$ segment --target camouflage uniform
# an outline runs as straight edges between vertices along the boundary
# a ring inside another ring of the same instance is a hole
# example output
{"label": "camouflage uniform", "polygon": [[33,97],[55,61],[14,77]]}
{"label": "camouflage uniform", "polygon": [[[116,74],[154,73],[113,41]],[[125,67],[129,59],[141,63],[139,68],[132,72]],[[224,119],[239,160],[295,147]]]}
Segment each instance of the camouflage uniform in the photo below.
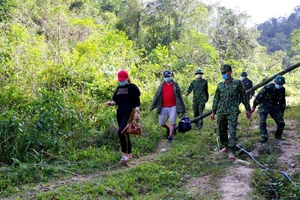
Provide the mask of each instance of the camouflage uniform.
{"label": "camouflage uniform", "polygon": [[[193,105],[194,117],[198,117],[198,116],[202,115],[205,108],[205,105],[208,100],[209,96],[208,91],[208,85],[207,80],[200,78],[201,79],[196,79],[191,82],[189,87],[187,91],[187,95],[193,91]],[[196,121],[195,122],[200,130],[203,126],[203,119]]]}
{"label": "camouflage uniform", "polygon": [[254,110],[258,104],[259,105],[260,125],[259,130],[260,128],[260,133],[262,137],[262,141],[260,142],[265,142],[268,138],[268,134],[266,126],[266,122],[267,116],[269,113],[276,123],[277,127],[277,129],[275,133],[275,138],[276,138],[280,139],[284,129],[285,125],[283,117],[284,112],[286,105],[285,92],[285,88],[283,87],[279,89],[276,89],[274,83],[270,83],[272,84],[267,85],[259,92],[254,100],[253,105]]}
{"label": "camouflage uniform", "polygon": [[[252,88],[253,87],[253,83],[250,79],[246,78],[247,79],[242,80],[243,85],[246,91]],[[254,95],[254,91],[251,91],[248,95],[249,100],[250,98],[251,97]]]}
{"label": "camouflage uniform", "polygon": [[[236,134],[236,129],[238,120],[238,116],[240,112],[239,107],[241,101],[244,105],[246,110],[250,112],[250,105],[243,86],[241,81],[232,79],[230,82],[220,82],[217,87],[214,97],[213,102],[212,109],[213,114],[218,114],[218,119],[217,121],[219,130],[218,130],[220,138],[221,144],[229,148],[231,152],[234,152],[236,148],[235,148],[238,141]],[[230,136],[228,140],[228,127]],[[231,72],[231,66],[230,69]],[[227,66],[229,65],[224,65]]]}

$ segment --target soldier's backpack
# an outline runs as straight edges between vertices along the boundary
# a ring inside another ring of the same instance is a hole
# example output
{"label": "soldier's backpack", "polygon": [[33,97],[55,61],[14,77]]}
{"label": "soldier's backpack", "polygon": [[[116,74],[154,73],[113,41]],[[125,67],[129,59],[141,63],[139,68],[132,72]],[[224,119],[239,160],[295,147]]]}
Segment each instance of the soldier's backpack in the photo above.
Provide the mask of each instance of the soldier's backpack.
{"label": "soldier's backpack", "polygon": [[179,122],[178,127],[178,132],[179,132],[183,133],[188,131],[192,129],[192,125],[190,120],[189,117],[185,116],[183,116]]}

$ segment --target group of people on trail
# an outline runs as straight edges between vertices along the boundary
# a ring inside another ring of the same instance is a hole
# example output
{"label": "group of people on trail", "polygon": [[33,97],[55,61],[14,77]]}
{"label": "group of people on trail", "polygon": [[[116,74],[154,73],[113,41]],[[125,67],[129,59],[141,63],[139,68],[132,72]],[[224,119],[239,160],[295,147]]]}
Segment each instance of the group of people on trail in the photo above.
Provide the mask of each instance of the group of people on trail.
{"label": "group of people on trail", "polygon": [[[221,65],[221,73],[223,81],[218,84],[214,96],[212,104],[212,113],[209,119],[214,120],[217,114],[218,134],[220,138],[220,142],[224,147],[221,151],[221,153],[229,152],[229,159],[235,159],[234,153],[235,153],[238,140],[236,133],[239,112],[239,106],[241,102],[244,106],[246,111],[246,116],[249,120],[258,105],[259,107],[261,143],[268,142],[268,134],[266,126],[266,120],[269,113],[278,126],[275,135],[276,139],[284,140],[282,136],[285,124],[283,119],[284,111],[286,107],[285,92],[283,85],[285,82],[285,78],[279,74],[274,80],[274,82],[263,87],[254,99],[252,109],[250,105],[250,100],[254,95],[253,84],[251,80],[247,78],[248,74],[244,72],[241,73],[242,80],[233,79],[232,74],[232,67],[228,64]],[[113,96],[112,100],[106,103],[107,106],[118,106],[117,113],[117,119],[119,128],[118,133],[123,154],[119,162],[124,162],[132,158],[129,133],[122,133],[128,122],[130,115],[134,115],[134,119],[139,119],[140,107],[140,91],[138,87],[131,82],[127,71],[122,70],[118,72],[118,80],[119,84]],[[156,91],[149,109],[151,111],[156,108],[159,125],[166,129],[166,135],[169,142],[172,142],[176,131],[176,121],[179,113],[186,114],[186,108],[180,86],[172,77],[172,73],[168,70],[163,72],[163,82],[161,82]],[[193,107],[194,117],[202,116],[209,97],[207,80],[203,79],[202,75],[204,74],[202,70],[197,69],[195,73],[196,78],[192,80],[185,94],[187,96],[193,91]],[[203,129],[203,118],[195,121],[197,129]],[[169,126],[167,122],[169,119]]]}

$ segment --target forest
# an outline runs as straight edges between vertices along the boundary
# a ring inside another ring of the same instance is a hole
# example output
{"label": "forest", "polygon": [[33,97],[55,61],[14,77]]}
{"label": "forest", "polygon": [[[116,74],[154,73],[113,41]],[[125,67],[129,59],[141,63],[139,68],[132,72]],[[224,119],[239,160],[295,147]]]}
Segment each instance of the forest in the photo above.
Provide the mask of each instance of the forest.
{"label": "forest", "polygon": [[[170,70],[184,93],[194,78],[195,69],[201,69],[204,73],[203,77],[208,81],[209,95],[206,111],[210,111],[212,101],[217,84],[222,81],[220,70],[222,64],[232,64],[234,79],[240,79],[241,72],[246,71],[255,85],[278,73],[298,63],[300,56],[300,28],[299,7],[286,19],[272,19],[255,27],[248,27],[247,23],[250,19],[249,14],[222,7],[219,3],[208,5],[200,1],[190,0],[173,1],[169,0],[150,1],[126,0],[1,0],[0,5],[0,112],[0,198],[5,199],[221,199],[220,192],[211,190],[196,193],[187,192],[186,186],[191,178],[212,175],[212,184],[217,184],[223,172],[231,163],[226,160],[214,157],[216,124],[205,119],[206,125],[200,134],[196,129],[184,134],[178,133],[174,142],[164,155],[157,155],[157,149],[166,142],[162,130],[158,124],[156,112],[150,112],[149,108],[157,87],[163,80],[162,71]],[[131,81],[141,89],[141,123],[143,127],[143,135],[139,138],[133,137],[133,156],[137,163],[127,170],[119,169],[116,165],[121,155],[117,132],[116,108],[106,108],[105,103],[110,100],[117,86],[117,72],[122,69],[128,70]],[[300,191],[277,174],[267,173],[256,167],[252,181],[253,197],[264,199],[300,199]],[[299,120],[300,70],[296,69],[284,75],[286,79],[285,85],[289,108],[285,117],[295,121],[296,128],[300,126]],[[259,139],[259,130],[254,128],[246,137],[240,129],[241,145],[249,151]],[[270,167],[276,167],[276,148],[270,144],[270,149],[264,149],[265,156],[259,159]],[[192,96],[184,97],[188,116],[192,116]],[[242,110],[239,125],[245,127],[248,123]],[[299,184],[300,172],[291,177]],[[257,114],[253,119],[252,125],[260,124]],[[300,158],[298,153],[295,163],[300,165]],[[37,186],[42,183],[45,189]],[[212,189],[218,185],[210,185]]]}
{"label": "forest", "polygon": [[[262,33],[258,39],[259,44],[267,47],[267,52],[272,53],[278,51],[282,51],[287,52],[283,65],[287,67],[290,66],[290,60],[295,60],[299,59],[297,57],[298,53],[297,48],[295,48],[295,35],[300,27],[300,5],[299,7],[294,8],[294,12],[287,17],[272,18],[265,22],[257,26],[257,30]],[[294,43],[294,45],[291,44]]]}

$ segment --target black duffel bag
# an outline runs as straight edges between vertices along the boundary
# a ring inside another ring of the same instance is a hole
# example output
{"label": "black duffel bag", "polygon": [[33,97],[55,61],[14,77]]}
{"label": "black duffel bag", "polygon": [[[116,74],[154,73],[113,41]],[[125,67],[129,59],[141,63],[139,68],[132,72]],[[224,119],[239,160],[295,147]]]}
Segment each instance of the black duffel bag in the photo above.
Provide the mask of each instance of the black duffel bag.
{"label": "black duffel bag", "polygon": [[180,121],[178,125],[178,132],[179,132],[183,133],[188,131],[192,129],[192,125],[190,120],[189,117],[185,116],[183,116]]}

